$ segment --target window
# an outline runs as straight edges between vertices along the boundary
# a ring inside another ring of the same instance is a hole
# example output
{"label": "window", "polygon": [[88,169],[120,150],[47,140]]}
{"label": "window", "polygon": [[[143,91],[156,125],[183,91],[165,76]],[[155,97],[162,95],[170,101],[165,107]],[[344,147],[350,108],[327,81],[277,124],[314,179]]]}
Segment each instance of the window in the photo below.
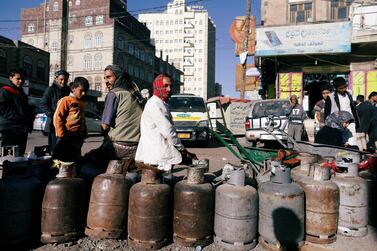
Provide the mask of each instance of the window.
{"label": "window", "polygon": [[100,76],[96,76],[95,79],[95,90],[98,91],[102,91],[102,87],[101,89],[102,84],[102,80]]}
{"label": "window", "polygon": [[28,33],[33,33],[35,31],[35,27],[34,23],[30,23],[27,25],[27,29]]}
{"label": "window", "polygon": [[54,12],[58,11],[59,5],[58,7],[58,2],[54,2],[53,7],[53,11],[56,11]]}
{"label": "window", "polygon": [[46,65],[43,61],[39,60],[38,59],[37,66],[37,78],[41,80],[45,80],[46,78]]}
{"label": "window", "polygon": [[0,50],[0,72],[6,73],[7,71],[6,54],[5,50],[1,49]]}
{"label": "window", "polygon": [[69,65],[73,65],[73,56],[68,56],[68,58],[67,62],[68,60],[67,64]]}
{"label": "window", "polygon": [[290,23],[299,23],[312,22],[312,3],[302,3],[298,4],[290,4],[289,8],[290,10]]}
{"label": "window", "polygon": [[103,43],[103,36],[102,32],[96,32],[95,35],[95,47],[102,47]]}
{"label": "window", "polygon": [[352,4],[352,0],[331,0],[330,4],[331,10],[330,15],[331,20],[341,20],[348,19],[349,15],[350,5]]}
{"label": "window", "polygon": [[80,0],[76,0],[75,3],[75,5],[80,5]]}
{"label": "window", "polygon": [[25,56],[23,59],[23,69],[25,70],[26,76],[30,78],[32,75],[32,67],[33,61],[31,57],[29,56]]}
{"label": "window", "polygon": [[128,74],[133,76],[134,72],[134,66],[132,64],[128,64]]}
{"label": "window", "polygon": [[85,19],[85,24],[86,26],[90,26],[93,25],[93,17],[91,16],[86,16]]}
{"label": "window", "polygon": [[121,36],[119,36],[117,42],[117,48],[121,50],[124,50],[124,38]]}
{"label": "window", "polygon": [[92,46],[92,37],[91,33],[86,33],[84,37],[84,48],[91,48]]}
{"label": "window", "polygon": [[96,70],[98,70],[102,69],[102,55],[99,53],[95,55],[94,58],[94,66]]}
{"label": "window", "polygon": [[90,54],[86,54],[84,57],[84,69],[87,70],[91,70],[92,63],[92,59]]}
{"label": "window", "polygon": [[131,43],[129,43],[128,46],[128,53],[132,55],[134,54],[134,45]]}
{"label": "window", "polygon": [[123,68],[124,66],[125,60],[124,62],[124,57],[123,56],[119,54],[117,58],[117,63],[119,66]]}
{"label": "window", "polygon": [[103,15],[100,15],[96,16],[96,25],[98,25],[103,24],[104,18],[104,16]]}
{"label": "window", "polygon": [[58,44],[55,40],[53,43],[52,41],[52,47],[51,45],[52,52],[57,52],[58,48]]}

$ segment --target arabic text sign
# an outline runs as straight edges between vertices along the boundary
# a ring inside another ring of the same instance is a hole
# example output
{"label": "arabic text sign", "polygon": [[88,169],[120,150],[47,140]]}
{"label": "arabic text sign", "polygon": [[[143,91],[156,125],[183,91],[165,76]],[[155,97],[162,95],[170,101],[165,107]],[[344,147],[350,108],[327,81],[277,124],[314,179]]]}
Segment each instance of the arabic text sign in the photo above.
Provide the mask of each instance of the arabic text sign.
{"label": "arabic text sign", "polygon": [[256,55],[259,56],[286,55],[298,54],[327,53],[351,52],[351,33],[352,27],[351,22],[337,22],[335,23],[314,24],[276,27],[257,28],[257,38]]}

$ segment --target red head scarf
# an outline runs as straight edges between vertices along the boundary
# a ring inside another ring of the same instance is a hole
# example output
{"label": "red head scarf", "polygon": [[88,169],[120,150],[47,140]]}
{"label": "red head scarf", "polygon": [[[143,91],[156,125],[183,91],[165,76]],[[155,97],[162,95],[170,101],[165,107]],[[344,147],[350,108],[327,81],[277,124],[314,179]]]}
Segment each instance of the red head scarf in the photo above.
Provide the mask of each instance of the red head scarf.
{"label": "red head scarf", "polygon": [[163,80],[164,77],[169,77],[169,76],[162,74],[161,74],[157,76],[153,82],[153,95],[157,96],[158,97],[165,102],[167,102],[169,95],[167,91],[166,90]]}

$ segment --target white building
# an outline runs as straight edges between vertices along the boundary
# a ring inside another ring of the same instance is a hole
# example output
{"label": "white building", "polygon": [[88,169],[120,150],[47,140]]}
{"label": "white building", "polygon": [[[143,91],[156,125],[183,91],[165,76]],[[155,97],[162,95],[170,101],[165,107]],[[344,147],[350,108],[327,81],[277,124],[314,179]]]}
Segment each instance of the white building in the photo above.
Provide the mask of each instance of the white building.
{"label": "white building", "polygon": [[207,11],[201,6],[186,6],[185,0],[174,0],[167,5],[167,10],[162,13],[157,13],[139,14],[139,21],[145,23],[147,27],[151,30],[151,38],[154,39],[156,50],[156,56],[163,55],[167,57],[168,61],[184,72],[183,80],[184,85],[180,88],[182,93],[192,93],[201,96],[206,99],[215,95],[215,38],[216,28]]}

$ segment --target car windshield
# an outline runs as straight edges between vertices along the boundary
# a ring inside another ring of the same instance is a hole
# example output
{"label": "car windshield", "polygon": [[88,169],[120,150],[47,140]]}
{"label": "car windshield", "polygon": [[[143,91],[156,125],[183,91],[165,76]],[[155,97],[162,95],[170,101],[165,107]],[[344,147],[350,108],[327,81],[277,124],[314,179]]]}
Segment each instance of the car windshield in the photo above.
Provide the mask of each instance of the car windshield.
{"label": "car windshield", "polygon": [[286,116],[290,111],[290,102],[287,100],[270,100],[272,101],[267,101],[257,102],[254,106],[252,112],[252,117],[255,118],[266,117],[270,115],[273,115],[278,117],[282,116]]}
{"label": "car windshield", "polygon": [[171,112],[206,112],[205,104],[203,99],[199,97],[173,97],[168,101],[169,107]]}

